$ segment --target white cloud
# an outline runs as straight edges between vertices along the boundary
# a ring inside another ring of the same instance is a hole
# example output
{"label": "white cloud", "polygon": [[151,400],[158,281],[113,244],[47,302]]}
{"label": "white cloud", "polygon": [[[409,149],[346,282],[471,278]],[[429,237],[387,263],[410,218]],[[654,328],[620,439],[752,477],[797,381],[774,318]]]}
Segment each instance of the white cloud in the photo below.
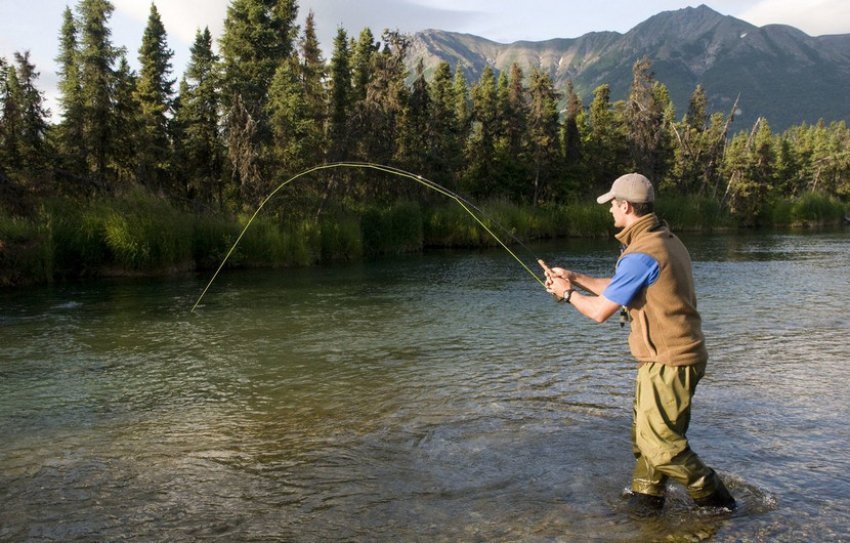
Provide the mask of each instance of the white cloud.
{"label": "white cloud", "polygon": [[[155,3],[165,28],[168,35],[182,42],[191,44],[194,40],[196,31],[208,26],[214,35],[219,35],[224,21],[229,0],[194,0],[166,1],[160,0]],[[116,11],[137,21],[144,27],[150,14],[151,0],[113,0]]]}
{"label": "white cloud", "polygon": [[850,33],[850,3],[845,0],[760,0],[737,16],[758,26],[770,24],[784,24],[793,26],[813,36]]}

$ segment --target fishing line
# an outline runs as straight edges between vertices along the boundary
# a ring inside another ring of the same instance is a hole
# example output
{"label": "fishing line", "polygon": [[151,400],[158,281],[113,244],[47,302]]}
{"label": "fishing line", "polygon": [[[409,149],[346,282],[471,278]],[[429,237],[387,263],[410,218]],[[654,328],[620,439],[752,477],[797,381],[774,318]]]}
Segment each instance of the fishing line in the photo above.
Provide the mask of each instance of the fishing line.
{"label": "fishing line", "polygon": [[191,312],[195,310],[223,268],[225,264],[236,248],[246,232],[267,202],[271,200],[283,187],[302,177],[321,170],[340,168],[371,169],[410,179],[453,200],[461,207],[495,240],[514,258],[531,277],[545,288],[545,284],[492,230],[481,218],[487,219],[502,229],[513,240],[533,255],[526,245],[507,229],[485,215],[483,211],[461,196],[438,184],[419,175],[394,167],[371,163],[357,162],[337,162],[315,166],[301,172],[282,182],[262,200],[226,254],[208,283],[193,306]]}

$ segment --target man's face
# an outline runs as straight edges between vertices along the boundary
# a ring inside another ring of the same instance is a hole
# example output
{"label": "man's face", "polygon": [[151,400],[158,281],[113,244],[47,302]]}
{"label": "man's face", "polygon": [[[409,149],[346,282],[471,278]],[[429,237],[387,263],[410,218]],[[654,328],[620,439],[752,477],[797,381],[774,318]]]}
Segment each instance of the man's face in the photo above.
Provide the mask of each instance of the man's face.
{"label": "man's face", "polygon": [[628,202],[622,201],[616,199],[612,199],[611,204],[610,213],[612,214],[614,222],[614,227],[621,228],[625,227],[625,216],[628,206]]}

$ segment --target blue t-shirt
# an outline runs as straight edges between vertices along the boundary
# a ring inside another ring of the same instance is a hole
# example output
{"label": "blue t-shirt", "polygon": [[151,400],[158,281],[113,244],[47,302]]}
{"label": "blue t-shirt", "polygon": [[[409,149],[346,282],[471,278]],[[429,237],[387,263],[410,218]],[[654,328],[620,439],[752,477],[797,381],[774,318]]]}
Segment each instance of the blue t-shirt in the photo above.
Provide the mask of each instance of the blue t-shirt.
{"label": "blue t-shirt", "polygon": [[656,260],[646,254],[640,253],[631,253],[622,257],[619,261],[613,278],[602,294],[608,299],[623,306],[627,306],[639,291],[651,285],[657,280],[659,272],[659,266]]}

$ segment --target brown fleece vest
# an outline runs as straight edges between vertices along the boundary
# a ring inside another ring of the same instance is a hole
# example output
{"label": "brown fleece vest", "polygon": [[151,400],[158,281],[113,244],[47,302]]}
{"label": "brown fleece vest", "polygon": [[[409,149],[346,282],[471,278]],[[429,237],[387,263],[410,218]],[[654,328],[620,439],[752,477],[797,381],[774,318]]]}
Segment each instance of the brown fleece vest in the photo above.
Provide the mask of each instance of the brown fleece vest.
{"label": "brown fleece vest", "polygon": [[625,247],[623,254],[642,253],[654,258],[659,266],[659,274],[655,283],[638,293],[627,307],[631,324],[629,343],[631,353],[640,362],[655,362],[673,366],[685,366],[707,361],[707,352],[701,327],[701,318],[698,312],[690,256],[682,243],[653,213],[644,217],[620,233],[616,237]]}

